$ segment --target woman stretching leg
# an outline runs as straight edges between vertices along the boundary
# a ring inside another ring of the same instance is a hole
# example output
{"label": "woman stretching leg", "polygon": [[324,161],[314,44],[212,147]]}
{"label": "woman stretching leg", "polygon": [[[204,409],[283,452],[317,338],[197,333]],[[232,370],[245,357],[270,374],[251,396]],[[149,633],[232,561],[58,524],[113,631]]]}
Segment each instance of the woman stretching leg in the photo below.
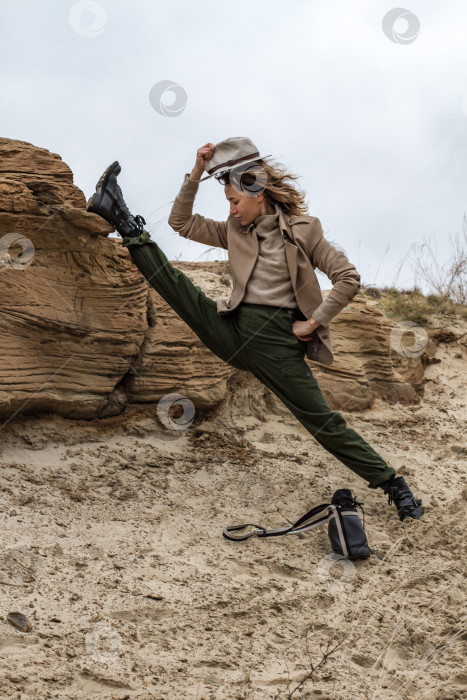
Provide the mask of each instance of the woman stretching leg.
{"label": "woman stretching leg", "polygon": [[[329,364],[333,361],[328,329],[330,321],[359,290],[359,277],[353,265],[324,239],[318,219],[304,214],[302,195],[284,180],[288,176],[259,158],[250,139],[229,139],[216,145],[208,144],[198,149],[195,165],[190,175],[186,175],[169,217],[169,224],[184,237],[227,249],[235,286],[229,301],[211,299],[182,272],[171,264],[160,248],[143,227],[144,219],[138,215],[133,217],[124,201],[117,179],[121,169],[117,161],[108,167],[100,179],[87,206],[88,211],[99,214],[117,229],[135,264],[148,281],[212,352],[232,366],[252,373],[276,395],[325,449],[366,481],[370,488],[380,487],[396,505],[400,519],[420,518],[423,512],[420,499],[415,499],[407,484],[357,432],[347,426],[341,412],[331,410],[304,356]],[[191,212],[202,172],[216,170],[216,164],[222,164],[215,176],[225,187],[225,196],[231,204],[228,222],[214,221]],[[315,280],[314,266],[320,268],[333,280],[334,286],[326,300],[318,299],[319,287],[311,285]],[[261,176],[261,193],[253,190]],[[305,314],[311,303],[314,312]],[[247,161],[248,154],[253,154],[256,159]],[[245,162],[252,163],[247,171]]]}

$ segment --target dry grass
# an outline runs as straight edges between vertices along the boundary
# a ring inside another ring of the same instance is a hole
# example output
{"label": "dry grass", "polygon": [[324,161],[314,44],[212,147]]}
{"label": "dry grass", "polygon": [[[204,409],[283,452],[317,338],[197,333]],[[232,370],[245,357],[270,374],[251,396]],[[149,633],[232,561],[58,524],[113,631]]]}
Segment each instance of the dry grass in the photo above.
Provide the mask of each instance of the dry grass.
{"label": "dry grass", "polygon": [[[447,261],[441,264],[437,249],[436,240],[429,240],[412,246],[399,267],[393,286],[388,287],[362,286],[362,293],[379,299],[378,304],[387,316],[396,320],[406,320],[425,325],[434,315],[467,317],[467,219],[464,213],[462,231],[450,239],[450,253]],[[411,261],[415,281],[412,289],[397,289],[396,284],[401,268],[407,258]],[[429,291],[428,295],[423,293],[419,284]]]}
{"label": "dry grass", "polygon": [[387,316],[397,321],[403,320],[412,321],[418,324],[426,324],[435,315],[450,316],[458,316],[467,320],[467,305],[453,302],[446,294],[434,294],[424,295],[419,288],[415,287],[411,290],[400,290],[389,287],[376,288],[362,286],[362,293],[372,297],[378,299],[377,306],[382,309]]}
{"label": "dry grass", "polygon": [[461,233],[457,233],[454,237],[449,236],[450,250],[449,256],[445,262],[441,263],[441,257],[438,253],[436,239],[425,240],[420,244],[413,244],[405,257],[401,262],[392,286],[395,288],[402,266],[407,258],[411,261],[414,278],[414,291],[420,291],[419,285],[423,285],[428,291],[429,295],[442,299],[448,299],[455,304],[462,305],[467,305],[467,219],[464,213]]}

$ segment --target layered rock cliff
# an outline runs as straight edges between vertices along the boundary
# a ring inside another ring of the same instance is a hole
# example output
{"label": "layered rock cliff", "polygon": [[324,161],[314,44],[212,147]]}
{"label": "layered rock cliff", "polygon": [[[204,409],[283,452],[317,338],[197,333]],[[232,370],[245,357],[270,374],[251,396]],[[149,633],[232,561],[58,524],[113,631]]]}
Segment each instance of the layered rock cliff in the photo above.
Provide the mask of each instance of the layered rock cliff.
{"label": "layered rock cliff", "polygon": [[[237,383],[239,374],[253,397],[260,387],[256,379],[231,367],[215,356],[147,283],[118,239],[107,237],[114,230],[101,217],[85,212],[86,196],[73,182],[73,173],[58,155],[26,142],[2,138],[0,142],[0,394],[0,416],[6,418],[27,413],[52,412],[71,418],[103,417],[120,414],[128,403],[156,402],[171,391],[185,395],[199,408],[211,408],[229,399],[228,387]],[[422,357],[407,358],[390,349],[389,336],[394,323],[384,316],[361,292],[332,323],[335,363],[330,367],[309,362],[331,406],[350,410],[370,407],[376,395],[392,402],[419,402],[423,380]],[[229,296],[229,263],[175,263],[212,297]]]}

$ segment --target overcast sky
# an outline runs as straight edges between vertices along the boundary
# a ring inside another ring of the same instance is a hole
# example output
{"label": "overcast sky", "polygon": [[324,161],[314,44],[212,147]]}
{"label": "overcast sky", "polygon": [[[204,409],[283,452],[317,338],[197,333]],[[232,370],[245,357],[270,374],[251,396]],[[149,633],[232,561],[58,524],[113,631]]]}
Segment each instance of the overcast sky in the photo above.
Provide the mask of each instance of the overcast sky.
{"label": "overcast sky", "polygon": [[[227,252],[182,239],[166,221],[185,172],[190,172],[199,146],[234,136],[249,136],[264,155],[271,154],[301,179],[297,183],[305,190],[310,214],[320,219],[328,239],[343,248],[360,273],[364,284],[411,286],[415,280],[412,265],[406,257],[412,245],[432,239],[440,263],[450,258],[450,239],[461,231],[467,200],[467,3],[463,0],[409,2],[399,20],[388,14],[396,5],[378,0],[238,0],[229,3],[216,0],[98,0],[0,0],[0,136],[27,141],[61,155],[88,199],[105,167],[116,159],[123,166],[119,181],[131,211],[145,216],[151,234],[171,260],[226,260]],[[223,188],[213,177],[200,185],[194,211],[214,219],[227,220],[228,207]],[[174,91],[164,92],[157,112],[149,98],[164,80],[179,86],[178,115],[163,114],[174,102]],[[324,290],[332,286],[324,275],[319,278]]]}

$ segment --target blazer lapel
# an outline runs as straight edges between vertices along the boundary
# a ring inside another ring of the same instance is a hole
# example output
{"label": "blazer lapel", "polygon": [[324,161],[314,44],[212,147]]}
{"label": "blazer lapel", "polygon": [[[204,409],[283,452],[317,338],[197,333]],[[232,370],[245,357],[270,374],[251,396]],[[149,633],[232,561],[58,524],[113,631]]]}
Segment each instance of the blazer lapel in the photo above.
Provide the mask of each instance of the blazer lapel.
{"label": "blazer lapel", "polygon": [[281,232],[285,245],[285,250],[288,268],[293,287],[296,289],[297,281],[297,273],[298,265],[297,260],[298,248],[294,240],[291,225],[291,219],[286,216],[280,207],[275,206],[279,213],[279,224]]}
{"label": "blazer lapel", "polygon": [[256,263],[259,249],[258,241],[255,230],[250,233],[249,227],[244,229],[243,227],[234,231],[235,244],[229,247],[229,258],[230,262],[242,289],[245,289],[248,280]]}

